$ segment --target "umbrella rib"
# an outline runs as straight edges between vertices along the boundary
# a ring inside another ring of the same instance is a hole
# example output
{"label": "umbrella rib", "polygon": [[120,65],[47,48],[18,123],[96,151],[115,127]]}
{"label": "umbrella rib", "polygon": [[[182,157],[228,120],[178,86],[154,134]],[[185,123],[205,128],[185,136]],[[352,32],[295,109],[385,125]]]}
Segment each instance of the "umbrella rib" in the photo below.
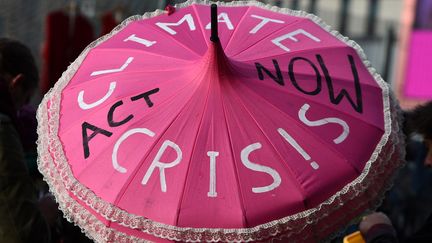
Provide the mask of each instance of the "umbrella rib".
{"label": "umbrella rib", "polygon": [[[194,5],[192,5],[192,8],[195,14],[196,17],[197,15],[198,24],[199,22],[200,28],[201,30],[205,30],[205,28],[202,22],[201,18],[198,18],[199,14],[198,13],[197,7],[194,3]],[[201,31],[202,37],[204,41],[205,45],[206,44],[208,50],[208,45],[204,31]]]}
{"label": "umbrella rib", "polygon": [[[236,94],[236,98],[245,110],[261,132],[269,143],[277,155],[281,160],[281,161],[285,161],[284,160],[280,153],[279,153],[274,145],[268,137],[262,128],[246,106],[245,105],[242,99],[234,92]],[[294,180],[292,180],[298,189],[298,190],[301,194],[303,198],[302,202],[303,202],[304,207],[307,208],[306,197],[306,193],[301,185],[298,181]],[[286,163],[282,163],[288,170],[291,175],[296,179],[295,174],[291,169]]]}
{"label": "umbrella rib", "polygon": [[226,50],[226,49],[230,44],[230,43],[232,40],[235,34],[238,32],[239,28],[246,17],[246,16],[251,10],[251,6],[248,6],[248,8],[245,12],[243,16],[242,16],[240,20],[229,39],[227,42],[226,46],[225,46],[224,50]]}
{"label": "umbrella rib", "polygon": [[197,144],[197,140],[198,138],[199,132],[201,129],[202,123],[204,118],[205,110],[207,109],[208,105],[208,100],[210,91],[210,87],[207,92],[205,103],[198,128],[198,131],[197,131],[194,139],[192,152],[190,157],[191,159],[188,164],[188,166],[185,179],[184,182],[183,187],[180,198],[180,201],[178,205],[176,218],[175,221],[177,226],[178,224],[180,213],[181,206],[183,205],[185,191],[186,189],[186,185],[189,177],[186,175],[189,175],[191,168],[191,161],[193,157],[195,152],[195,148]]}
{"label": "umbrella rib", "polygon": [[225,103],[223,100],[222,96],[223,94],[221,93],[222,108],[224,115],[224,119],[225,123],[226,131],[228,135],[229,143],[229,147],[231,151],[233,166],[235,169],[236,173],[235,174],[234,172],[237,183],[237,189],[239,193],[239,198],[240,198],[239,202],[241,203],[241,208],[243,217],[244,225],[248,227],[248,220],[247,222],[246,212],[243,194],[241,189],[239,176],[239,171],[237,166],[235,162],[233,143],[232,137],[230,132],[229,125],[227,119],[227,112],[225,107]]}

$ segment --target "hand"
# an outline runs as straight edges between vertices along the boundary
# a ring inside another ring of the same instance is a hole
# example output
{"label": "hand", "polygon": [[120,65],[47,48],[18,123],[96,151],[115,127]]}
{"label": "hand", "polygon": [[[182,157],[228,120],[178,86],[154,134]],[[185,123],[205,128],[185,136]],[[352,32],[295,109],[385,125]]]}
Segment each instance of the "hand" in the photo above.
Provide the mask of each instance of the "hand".
{"label": "hand", "polygon": [[373,213],[364,217],[362,221],[360,222],[359,229],[362,234],[362,235],[366,235],[369,230],[375,225],[380,224],[386,224],[392,226],[392,224],[389,218],[383,213],[379,212],[374,212],[376,213]]}

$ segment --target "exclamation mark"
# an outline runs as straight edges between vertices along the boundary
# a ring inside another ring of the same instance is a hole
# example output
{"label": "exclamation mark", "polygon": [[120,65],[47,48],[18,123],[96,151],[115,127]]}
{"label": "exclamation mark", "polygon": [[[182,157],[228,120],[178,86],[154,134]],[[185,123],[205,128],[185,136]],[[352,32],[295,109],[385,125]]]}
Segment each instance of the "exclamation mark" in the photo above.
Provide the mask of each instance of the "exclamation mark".
{"label": "exclamation mark", "polygon": [[215,151],[208,151],[207,154],[210,158],[210,173],[209,188],[208,197],[217,197],[216,186],[216,158],[219,154],[219,152]]}
{"label": "exclamation mark", "polygon": [[[310,155],[298,144],[296,140],[287,133],[284,129],[280,128],[279,127],[278,131],[285,139],[288,143],[298,151],[306,161],[310,161],[311,159]],[[319,164],[317,162],[313,161],[311,162],[310,163],[311,167],[316,170],[319,168]]]}

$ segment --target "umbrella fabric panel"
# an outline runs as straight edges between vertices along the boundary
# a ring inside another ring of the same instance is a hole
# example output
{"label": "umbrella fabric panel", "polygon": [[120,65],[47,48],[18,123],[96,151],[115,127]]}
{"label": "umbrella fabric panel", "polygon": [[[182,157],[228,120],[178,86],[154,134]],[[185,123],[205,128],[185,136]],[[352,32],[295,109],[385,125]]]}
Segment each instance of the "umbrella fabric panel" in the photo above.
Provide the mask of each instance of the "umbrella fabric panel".
{"label": "umbrella fabric panel", "polygon": [[[123,51],[131,51],[135,50],[140,53],[148,53],[154,55],[153,60],[157,63],[159,57],[163,60],[168,57],[177,60],[176,62],[179,62],[183,60],[188,61],[200,58],[202,49],[208,47],[201,41],[202,37],[198,30],[192,31],[188,30],[187,32],[193,34],[197,44],[192,48],[185,45],[177,40],[181,32],[176,32],[176,35],[171,35],[158,27],[153,23],[149,23],[144,20],[139,20],[129,24],[128,28],[125,28],[120,31],[108,41],[101,43],[96,50],[105,49],[109,49],[113,51],[118,51],[119,49]],[[142,66],[149,68],[152,66]],[[176,30],[181,27],[175,27]]]}
{"label": "umbrella fabric panel", "polygon": [[[110,82],[118,81],[115,78],[122,77],[128,77],[129,73],[133,73],[140,72],[143,76],[142,81],[146,82],[157,79],[161,80],[166,77],[170,80],[177,75],[186,74],[185,69],[187,70],[195,61],[184,61],[180,59],[175,59],[168,57],[162,57],[149,53],[142,52],[138,50],[121,50],[119,54],[117,50],[103,49],[101,50],[97,49],[90,52],[86,57],[86,61],[92,64],[80,66],[73,79],[68,84],[66,90],[72,88],[77,85],[83,85],[84,88],[88,83],[101,82],[98,80],[111,79]],[[102,92],[107,91],[102,89],[95,92],[100,92],[103,98]],[[178,73],[171,73],[176,71]]]}
{"label": "umbrella fabric panel", "polygon": [[[335,47],[344,47],[346,45],[334,36],[328,34],[328,32],[321,27],[317,25],[312,21],[308,19],[303,19],[277,30],[269,35],[265,38],[260,40],[243,51],[237,54],[232,55],[232,58],[241,61],[255,60],[263,58],[276,56],[305,51],[309,49],[311,51],[322,48]],[[234,35],[232,42],[235,42],[236,39]],[[261,50],[258,52],[255,50]]]}
{"label": "umbrella fabric panel", "polygon": [[[205,53],[207,49],[206,40],[204,40],[204,35],[203,31],[200,27],[199,20],[196,13],[194,7],[189,8],[177,9],[168,19],[166,15],[155,16],[157,17],[144,20],[146,25],[153,25],[152,28],[156,28],[162,34],[166,34],[161,38],[166,38],[171,41],[171,43],[176,42],[182,45],[186,48],[192,50],[196,53],[201,56]],[[165,47],[170,51],[169,44]]]}
{"label": "umbrella fabric panel", "polygon": [[[241,25],[241,22],[245,16],[245,12],[250,8],[248,7],[227,7],[220,6],[218,9],[218,37],[223,48],[228,44],[232,37],[233,33],[235,33],[237,28]],[[210,37],[211,33],[211,29],[210,20],[209,10],[208,6],[198,4],[193,6],[196,12],[196,16],[200,24],[200,28],[203,30],[204,38],[208,46],[211,45]]]}
{"label": "umbrella fabric panel", "polygon": [[235,30],[230,40],[226,46],[222,45],[227,56],[233,57],[253,47],[257,43],[263,41],[268,41],[269,36],[274,33],[287,26],[290,26],[303,20],[304,18],[273,12],[269,14],[268,10],[251,6],[250,6]]}

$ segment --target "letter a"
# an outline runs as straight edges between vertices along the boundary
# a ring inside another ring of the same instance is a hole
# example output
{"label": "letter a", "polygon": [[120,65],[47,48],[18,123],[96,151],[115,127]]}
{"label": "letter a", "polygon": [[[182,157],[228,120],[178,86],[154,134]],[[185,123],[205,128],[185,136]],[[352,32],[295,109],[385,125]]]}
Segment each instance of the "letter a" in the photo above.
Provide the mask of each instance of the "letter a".
{"label": "letter a", "polygon": [[[112,133],[108,131],[101,128],[95,126],[89,123],[85,122],[83,123],[82,124],[82,138],[83,142],[84,158],[87,159],[90,155],[89,143],[91,139],[93,139],[96,135],[101,134],[107,137],[109,137],[113,134]],[[88,129],[93,131],[93,132],[89,137],[87,131]]]}
{"label": "letter a", "polygon": [[[232,23],[227,14],[228,13],[220,13],[218,16],[218,23],[224,23],[226,24],[228,29],[231,30],[235,29],[234,28]],[[206,25],[206,29],[211,29],[211,23],[209,23]]]}

